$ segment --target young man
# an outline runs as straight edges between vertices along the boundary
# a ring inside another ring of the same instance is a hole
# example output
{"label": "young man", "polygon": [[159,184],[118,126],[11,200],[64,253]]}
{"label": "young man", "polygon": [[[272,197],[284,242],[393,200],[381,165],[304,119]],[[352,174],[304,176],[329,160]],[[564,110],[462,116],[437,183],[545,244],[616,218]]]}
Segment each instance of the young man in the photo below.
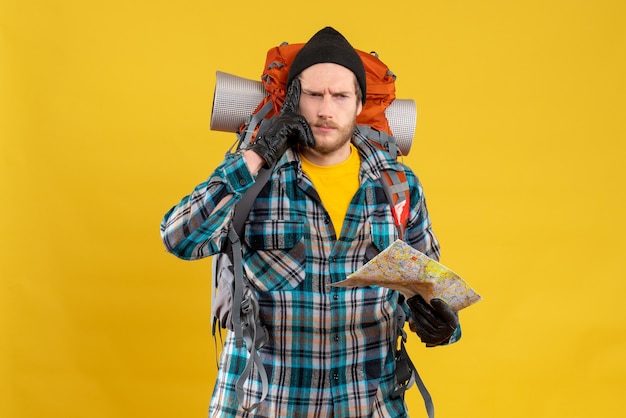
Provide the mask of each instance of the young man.
{"label": "young man", "polygon": [[404,240],[433,259],[439,258],[439,246],[432,231],[421,185],[412,171],[355,133],[356,118],[365,103],[366,82],[365,71],[358,54],[340,33],[328,26],[314,35],[300,51],[291,65],[288,80],[289,92],[285,103],[292,103],[249,148],[227,156],[211,176],[165,215],[160,229],[167,249],[180,258],[191,260],[216,254],[224,248],[234,206],[254,181],[261,166],[274,167],[271,177],[256,199],[249,214],[242,239],[244,273],[258,299],[261,319],[270,337],[258,352],[268,377],[267,395],[251,413],[243,408],[259,402],[264,385],[253,373],[243,389],[243,402],[237,402],[236,383],[247,363],[247,349],[236,347],[231,331],[227,335],[210,409],[211,417],[401,417],[407,415],[403,396],[392,396],[397,384],[395,372],[396,310],[407,311],[412,328],[428,346],[452,343],[461,335],[457,316],[442,300],[433,300],[429,306],[419,296],[404,302],[399,293],[382,287],[348,288],[332,287],[399,238],[389,204],[379,180],[382,170],[405,171],[409,183],[411,208]]}

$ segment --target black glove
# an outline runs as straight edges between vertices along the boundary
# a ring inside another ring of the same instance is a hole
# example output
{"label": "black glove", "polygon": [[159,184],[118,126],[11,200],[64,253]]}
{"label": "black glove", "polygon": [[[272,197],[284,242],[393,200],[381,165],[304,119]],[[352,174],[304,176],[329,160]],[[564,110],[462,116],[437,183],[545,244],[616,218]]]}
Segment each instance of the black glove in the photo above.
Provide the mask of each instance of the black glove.
{"label": "black glove", "polygon": [[419,295],[415,295],[407,300],[407,304],[411,310],[415,325],[415,331],[423,342],[428,346],[433,346],[441,344],[448,341],[455,331],[459,324],[457,313],[443,300],[436,298],[431,299],[430,305]]}
{"label": "black glove", "polygon": [[296,113],[300,95],[300,84],[297,77],[291,84],[287,92],[285,101],[278,116],[273,118],[267,130],[258,137],[252,144],[249,149],[260,155],[265,161],[264,167],[268,168],[273,166],[289,146],[296,144],[308,147],[313,147],[315,143],[313,135],[309,125],[304,117]]}

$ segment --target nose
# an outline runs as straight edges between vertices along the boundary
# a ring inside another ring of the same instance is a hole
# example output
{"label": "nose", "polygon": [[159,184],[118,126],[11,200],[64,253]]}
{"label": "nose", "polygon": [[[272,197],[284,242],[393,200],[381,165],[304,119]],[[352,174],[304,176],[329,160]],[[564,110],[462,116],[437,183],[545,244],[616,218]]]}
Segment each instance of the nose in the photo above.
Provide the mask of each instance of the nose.
{"label": "nose", "polygon": [[318,111],[318,117],[325,119],[331,118],[332,116],[332,107],[333,109],[332,95],[327,93],[323,95]]}

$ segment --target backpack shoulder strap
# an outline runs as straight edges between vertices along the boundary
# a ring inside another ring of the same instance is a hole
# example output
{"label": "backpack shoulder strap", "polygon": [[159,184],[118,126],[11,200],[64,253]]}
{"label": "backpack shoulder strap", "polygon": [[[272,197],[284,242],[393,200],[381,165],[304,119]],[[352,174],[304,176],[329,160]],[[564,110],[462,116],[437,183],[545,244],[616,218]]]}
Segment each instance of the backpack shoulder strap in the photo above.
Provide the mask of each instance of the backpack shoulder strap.
{"label": "backpack shoulder strap", "polygon": [[395,224],[398,230],[399,238],[404,240],[405,234],[406,224],[408,220],[410,209],[410,193],[407,179],[404,171],[384,170],[380,178],[380,182],[385,192],[390,205]]}
{"label": "backpack shoulder strap", "polygon": [[[386,196],[391,208],[395,224],[399,234],[399,238],[403,240],[410,210],[410,192],[408,183],[404,169],[399,171],[388,169],[382,171],[379,181],[385,192]],[[396,159],[400,154],[395,137],[384,131],[380,131],[372,127],[364,125],[357,125],[355,132],[360,137],[369,141],[378,148],[387,152]]]}
{"label": "backpack shoulder strap", "polygon": [[[212,276],[212,290],[211,305],[215,307],[215,291],[217,287],[217,277],[223,267],[217,257],[225,256],[229,259],[228,265],[232,267],[232,271],[233,281],[231,290],[233,294],[232,309],[233,323],[238,325],[235,329],[236,343],[237,347],[241,347],[242,343],[240,312],[243,288],[244,288],[242,268],[241,263],[235,263],[234,257],[236,257],[235,251],[241,254],[241,248],[239,240],[243,233],[244,225],[253,204],[260,191],[268,181],[272,170],[268,168],[262,168],[257,175],[256,181],[244,194],[241,199],[235,206],[227,241],[224,250],[219,254],[213,255]],[[212,334],[215,339],[219,318],[213,317]],[[225,327],[227,324],[220,324]]]}
{"label": "backpack shoulder strap", "polygon": [[401,154],[399,149],[395,138],[384,131],[379,131],[370,126],[364,125],[357,125],[357,129],[359,133],[369,140],[373,142],[380,148],[385,150],[395,157]]}
{"label": "backpack shoulder strap", "polygon": [[[232,269],[232,301],[231,314],[236,347],[241,348],[245,340],[249,357],[245,369],[236,382],[236,392],[238,400],[245,410],[250,411],[256,408],[267,396],[269,389],[269,384],[266,370],[260,359],[257,350],[266,342],[268,337],[266,329],[259,323],[258,312],[258,302],[255,297],[245,296],[244,291],[246,286],[243,271],[242,249],[240,238],[243,233],[244,225],[255,199],[268,181],[274,168],[262,168],[257,175],[255,182],[244,194],[241,199],[235,206],[227,241],[225,249],[221,255],[229,258]],[[245,381],[251,376],[253,364],[262,381],[262,391],[260,400],[249,406],[243,405],[244,392],[243,388]],[[212,304],[215,299],[214,294],[216,289],[218,269],[214,263],[212,275]],[[212,333],[215,339],[217,317],[214,317]]]}
{"label": "backpack shoulder strap", "polygon": [[231,227],[228,236],[228,249],[227,253],[231,259],[233,267],[234,278],[232,319],[237,347],[241,347],[243,338],[242,331],[242,325],[240,315],[243,296],[244,284],[242,260],[242,251],[240,239],[243,233],[245,222],[249,214],[251,207],[261,190],[268,181],[273,168],[264,168],[260,170],[254,183],[244,194],[241,199],[235,206]]}
{"label": "backpack shoulder strap", "polygon": [[234,230],[240,237],[242,234],[244,225],[252,206],[258,195],[268,181],[274,167],[269,168],[262,168],[258,173],[254,183],[244,194],[239,202],[236,204],[233,217],[232,224]]}

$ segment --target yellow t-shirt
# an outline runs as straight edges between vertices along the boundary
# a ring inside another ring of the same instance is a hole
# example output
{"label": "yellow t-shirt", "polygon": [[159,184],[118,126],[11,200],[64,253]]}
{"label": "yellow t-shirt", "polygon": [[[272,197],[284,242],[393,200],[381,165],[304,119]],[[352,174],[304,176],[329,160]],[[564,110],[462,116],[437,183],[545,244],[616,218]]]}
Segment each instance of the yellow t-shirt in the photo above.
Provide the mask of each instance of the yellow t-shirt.
{"label": "yellow t-shirt", "polygon": [[328,166],[322,166],[316,165],[300,155],[302,162],[302,168],[312,182],[319,195],[322,202],[330,217],[336,232],[337,237],[340,236],[343,223],[349,204],[360,185],[359,177],[360,161],[359,154],[356,148],[351,143],[351,153],[347,160],[336,165]]}

